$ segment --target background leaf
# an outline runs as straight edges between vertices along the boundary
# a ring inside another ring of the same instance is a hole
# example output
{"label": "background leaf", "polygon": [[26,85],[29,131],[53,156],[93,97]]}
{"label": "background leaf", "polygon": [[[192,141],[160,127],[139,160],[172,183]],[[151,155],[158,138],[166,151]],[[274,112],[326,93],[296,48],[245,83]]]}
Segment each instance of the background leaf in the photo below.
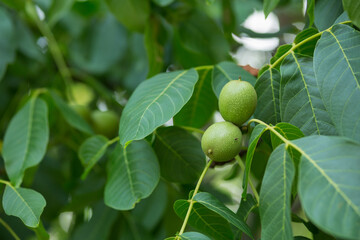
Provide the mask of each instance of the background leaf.
{"label": "background leaf", "polygon": [[306,40],[306,44],[302,44],[298,46],[295,50],[295,52],[301,54],[309,56],[313,56],[315,47],[317,42],[320,38],[321,34],[320,36],[319,31],[314,28],[308,28],[304,30],[297,34],[294,40],[294,44],[298,44],[306,39],[311,38],[313,39],[309,40]]}
{"label": "background leaf", "polygon": [[201,193],[197,193],[194,197],[194,200],[206,207],[210,210],[214,211],[240,230],[245,233],[252,238],[253,238],[251,231],[244,221],[244,220],[240,218],[220,201],[210,194],[206,192],[199,192]]}
{"label": "background leaf", "polygon": [[293,235],[292,233],[291,218],[291,190],[292,184],[295,174],[295,169],[292,160],[285,147],[284,143],[274,150],[269,159],[268,162],[263,180],[260,193],[260,198],[259,207],[261,222],[261,235],[262,239],[291,239]]}
{"label": "background leaf", "polygon": [[280,101],[280,110],[281,120],[299,127],[305,135],[319,134],[328,135],[335,135],[336,131],[323,103],[323,101],[318,88],[313,69],[313,63],[312,58],[302,56],[291,52],[282,63],[281,68]]}
{"label": "background leaf", "polygon": [[12,62],[15,59],[16,43],[15,27],[12,21],[11,17],[8,13],[4,8],[0,8],[0,31],[2,36],[0,39],[0,50],[1,54],[0,63],[0,82],[6,70],[8,64]]}
{"label": "background leaf", "polygon": [[82,175],[82,179],[85,179],[88,174],[92,168],[100,159],[105,153],[108,146],[108,139],[105,137],[101,135],[95,135],[85,140],[81,145],[79,149],[79,157],[82,163],[85,167],[84,173]]}
{"label": "background leaf", "polygon": [[186,240],[209,240],[211,239],[206,236],[200,233],[196,232],[186,232],[181,235],[181,239]]}
{"label": "background leaf", "polygon": [[203,127],[210,119],[214,113],[218,106],[217,99],[213,91],[211,86],[212,78],[212,68],[206,68],[208,69],[198,70],[199,78],[198,82],[196,83],[193,95],[180,111],[174,118],[174,124],[181,126],[188,126],[192,127],[199,128]]}
{"label": "background leaf", "polygon": [[12,186],[7,185],[5,189],[2,202],[4,210],[6,214],[18,217],[23,221],[26,226],[34,228],[38,226],[40,222],[40,217],[46,204],[44,197],[39,193],[31,189],[21,188],[15,188]]}
{"label": "background leaf", "polygon": [[[188,221],[188,224],[202,233],[216,240],[233,240],[233,234],[228,221],[227,221],[221,216],[198,203],[195,203],[194,205]],[[174,210],[179,217],[184,219],[190,203],[186,200],[177,200],[174,204]]]}
{"label": "background leaf", "polygon": [[145,140],[133,141],[126,149],[119,145],[115,149],[110,158],[107,169],[108,177],[105,188],[105,204],[118,210],[128,210],[134,208],[136,203],[142,199],[148,197],[153,191],[158,183],[160,176],[160,171],[156,156],[152,149]]}
{"label": "background leaf", "polygon": [[360,235],[359,222],[360,224],[360,189],[358,185],[360,181],[360,145],[346,138],[341,137],[321,136],[311,136],[292,141],[301,150],[302,156],[300,164],[298,189],[301,202],[306,214],[312,222],[328,233],[340,238],[357,239]]}
{"label": "background leaf", "polygon": [[53,0],[52,3],[52,4],[47,15],[47,20],[49,23],[49,25],[55,25],[57,21],[61,19],[69,10],[72,6],[74,2],[74,0]]}
{"label": "background leaf", "polygon": [[347,11],[348,15],[353,23],[358,27],[360,27],[360,13],[359,15],[360,7],[360,2],[355,0],[344,0],[342,1],[344,9],[345,10]]}
{"label": "background leaf", "polygon": [[139,85],[130,98],[122,113],[119,130],[120,141],[122,145],[126,145],[129,141],[142,139],[155,130],[155,129],[169,120],[181,109],[190,98],[193,92],[194,86],[198,78],[197,72],[193,69],[189,70],[159,74],[147,80]]}
{"label": "background leaf", "polygon": [[87,122],[74,110],[59,96],[56,93],[52,91],[51,90],[50,94],[56,106],[59,110],[66,121],[69,125],[83,132],[91,135],[94,133],[93,131]]}
{"label": "background leaf", "polygon": [[111,229],[116,219],[117,215],[117,211],[105,206],[102,202],[97,204],[94,208],[93,212],[93,216],[91,217],[90,221],[82,223],[81,225],[76,228],[71,239],[72,240],[82,240],[84,239],[91,240],[108,239],[111,233]]}
{"label": "background leaf", "polygon": [[2,152],[4,159],[6,171],[13,185],[18,186],[21,184],[25,170],[36,165],[41,161],[45,154],[49,138],[48,113],[48,109],[46,104],[43,100],[36,98],[31,98],[26,104],[12,119],[5,134]]}
{"label": "background leaf", "polygon": [[214,66],[213,73],[212,88],[218,98],[224,85],[230,81],[239,79],[240,76],[242,81],[246,81],[252,84],[253,85],[255,84],[256,78],[246,71],[243,68],[232,62],[222,62]]}
{"label": "background leaf", "polygon": [[130,30],[142,32],[144,29],[150,13],[150,5],[148,0],[106,0],[110,10],[122,24]]}
{"label": "background leaf", "polygon": [[314,69],[316,78],[324,104],[334,124],[337,131],[340,135],[348,137],[356,141],[360,142],[360,108],[357,106],[360,101],[360,58],[356,56],[360,49],[360,33],[351,27],[344,25],[335,25],[331,30],[324,32],[318,43],[314,56]]}
{"label": "background leaf", "polygon": [[275,69],[271,68],[263,72],[257,80],[255,86],[254,86],[258,96],[257,107],[255,110],[254,117],[266,122],[267,123],[275,124],[281,122],[280,115],[280,106],[279,101],[280,81],[281,77],[279,71]]}
{"label": "background leaf", "polygon": [[187,183],[194,183],[199,177],[205,165],[205,155],[201,149],[200,141],[187,131],[177,127],[169,127],[165,128],[160,128],[156,130],[155,135],[156,137],[153,146],[159,160],[161,172],[161,176],[167,180],[172,182]]}
{"label": "background leaf", "polygon": [[343,11],[342,5],[342,1],[340,0],[316,0],[315,3],[314,15],[315,17],[314,19],[316,27],[321,31],[326,29],[330,27],[334,22],[337,18],[339,16],[340,16]]}
{"label": "background leaf", "polygon": [[273,11],[280,1],[281,0],[264,0],[263,5],[263,10],[265,14],[265,18],[266,17],[270,14],[269,13]]}

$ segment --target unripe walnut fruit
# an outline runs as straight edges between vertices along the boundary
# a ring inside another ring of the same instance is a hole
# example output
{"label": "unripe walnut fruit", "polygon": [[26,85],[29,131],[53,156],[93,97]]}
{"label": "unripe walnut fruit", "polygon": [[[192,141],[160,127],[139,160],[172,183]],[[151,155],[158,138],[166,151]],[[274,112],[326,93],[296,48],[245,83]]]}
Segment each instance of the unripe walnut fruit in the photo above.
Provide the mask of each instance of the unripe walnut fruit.
{"label": "unripe walnut fruit", "polygon": [[241,148],[241,142],[242,134],[239,128],[233,124],[229,122],[220,122],[213,124],[207,129],[203,135],[201,142],[202,149],[207,156],[214,161],[219,162],[224,162],[232,159],[240,152]]}
{"label": "unripe walnut fruit", "polygon": [[115,137],[118,133],[119,118],[117,114],[111,110],[107,111],[102,111],[96,110],[91,113],[91,121],[94,129],[97,134],[100,134],[105,136],[109,138],[111,138]]}
{"label": "unripe walnut fruit", "polygon": [[233,123],[240,126],[248,120],[253,114],[255,110],[257,103],[257,95],[255,90],[253,86],[249,82],[238,80],[234,80],[229,82],[223,87],[219,97],[219,109],[222,116],[225,120]]}

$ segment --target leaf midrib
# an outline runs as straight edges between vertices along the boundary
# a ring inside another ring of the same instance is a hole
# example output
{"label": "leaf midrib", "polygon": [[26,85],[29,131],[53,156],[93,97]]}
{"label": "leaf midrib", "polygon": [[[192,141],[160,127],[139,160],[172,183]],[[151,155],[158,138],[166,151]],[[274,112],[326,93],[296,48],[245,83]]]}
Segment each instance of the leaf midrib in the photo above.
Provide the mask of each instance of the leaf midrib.
{"label": "leaf midrib", "polygon": [[190,70],[186,70],[186,71],[181,72],[172,80],[171,80],[168,84],[150,104],[144,109],[143,113],[139,119],[137,129],[135,135],[136,137],[138,134],[138,132],[140,128],[140,123],[142,120],[146,112],[148,111],[149,107],[157,101],[172,85],[172,84],[182,76]]}
{"label": "leaf midrib", "polygon": [[127,149],[125,148],[123,148],[123,154],[125,166],[128,177],[130,188],[132,195],[136,198],[138,197],[135,194],[134,186],[133,181],[131,177],[131,172],[129,166],[129,162],[127,156]]}

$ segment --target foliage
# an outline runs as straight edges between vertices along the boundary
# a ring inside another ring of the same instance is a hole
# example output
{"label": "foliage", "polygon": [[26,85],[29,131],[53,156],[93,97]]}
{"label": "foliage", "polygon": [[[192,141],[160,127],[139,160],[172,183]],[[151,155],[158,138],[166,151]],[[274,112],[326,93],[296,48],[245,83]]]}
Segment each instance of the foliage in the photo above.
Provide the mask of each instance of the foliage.
{"label": "foliage", "polygon": [[[184,239],[188,240],[229,239],[360,239],[360,209],[360,5],[358,0],[307,0],[305,17],[301,11],[303,1],[253,0],[190,1],[186,0],[90,0],[86,1],[60,0],[0,0],[0,177],[2,200],[0,211],[0,239],[87,239]],[[204,130],[216,120],[219,94],[226,83],[240,78],[254,86],[257,94],[257,107],[251,119],[238,128],[242,131],[242,147],[234,159],[220,163],[207,160],[200,143]],[[264,38],[272,37],[281,38],[281,44],[260,70],[239,66],[230,54],[240,46],[233,36],[245,33],[251,37]],[[281,29],[274,33],[257,33],[241,25],[254,9],[261,10],[268,18],[272,12],[281,17]],[[302,29],[292,27],[293,22],[304,22]],[[285,34],[293,34],[293,41],[286,41]]]}

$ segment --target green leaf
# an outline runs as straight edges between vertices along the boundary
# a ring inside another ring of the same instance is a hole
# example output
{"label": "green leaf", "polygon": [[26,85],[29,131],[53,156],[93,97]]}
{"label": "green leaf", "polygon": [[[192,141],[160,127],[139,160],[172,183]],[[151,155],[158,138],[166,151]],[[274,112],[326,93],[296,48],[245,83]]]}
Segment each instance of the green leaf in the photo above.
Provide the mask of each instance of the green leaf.
{"label": "green leaf", "polygon": [[271,12],[273,11],[280,1],[281,0],[264,0],[263,5],[263,10],[265,14],[265,17],[267,17],[270,13]]}
{"label": "green leaf", "polygon": [[287,53],[292,47],[293,46],[289,44],[285,44],[278,47],[275,54],[270,60],[270,64],[274,64],[278,59],[280,62],[276,64],[275,68],[278,70],[280,69],[280,65],[283,60],[279,60],[283,55]]}
{"label": "green leaf", "polygon": [[200,141],[187,131],[177,127],[168,127],[166,128],[159,128],[155,133],[156,137],[153,146],[159,160],[161,172],[161,176],[167,180],[172,182],[187,183],[192,183],[196,182],[205,166],[206,157],[201,148]]}
{"label": "green leaf", "polygon": [[[301,32],[295,37],[294,44],[297,44],[300,46],[295,49],[295,52],[301,54],[309,56],[313,56],[315,47],[317,42],[320,38],[321,35],[319,33],[315,28],[307,28]],[[306,38],[306,44],[299,44],[301,42],[305,40]],[[313,39],[309,40],[307,39],[311,38]]]}
{"label": "green leaf", "polygon": [[95,74],[102,74],[110,70],[126,54],[127,44],[127,33],[125,28],[119,24],[113,16],[108,13],[106,16],[88,27],[81,37],[72,41],[69,47],[70,58],[78,67],[87,72]]}
{"label": "green leaf", "polygon": [[258,142],[262,134],[267,130],[265,126],[261,124],[258,124],[253,130],[249,141],[250,145],[249,145],[247,153],[246,158],[245,170],[243,180],[243,189],[242,198],[246,198],[248,181],[250,173],[251,166],[254,153]]}
{"label": "green leaf", "polygon": [[108,239],[111,233],[111,230],[117,216],[117,211],[107,207],[101,202],[96,205],[93,210],[93,215],[89,221],[83,223],[76,228],[71,239],[72,240],[84,240],[82,239],[91,240]]}
{"label": "green leaf", "polygon": [[269,159],[261,186],[259,208],[262,228],[261,229],[261,238],[265,240],[268,239],[292,239],[291,212],[291,188],[295,173],[295,169],[291,158],[287,151],[284,143],[274,150]]}
{"label": "green leaf", "polygon": [[142,32],[144,29],[147,21],[150,14],[150,5],[148,0],[105,0],[108,5],[109,9],[124,26],[129,29],[133,31],[137,31]]}
{"label": "green leaf", "polygon": [[211,240],[210,238],[200,233],[196,232],[186,232],[184,233],[180,236],[182,240]]}
{"label": "green leaf", "polygon": [[[284,122],[280,123],[279,123],[274,127],[274,131],[275,130],[281,134],[284,137],[289,140],[293,140],[298,139],[304,137],[304,135],[299,128],[288,123]],[[271,142],[274,150],[276,148],[283,143],[283,141],[273,133],[271,131]]]}
{"label": "green leaf", "polygon": [[146,230],[150,231],[154,230],[157,226],[166,212],[167,207],[168,203],[168,196],[167,185],[161,180],[151,195],[147,198],[141,201],[132,212],[132,216],[133,215],[136,222],[140,223]]}
{"label": "green leaf", "polygon": [[15,57],[16,47],[16,42],[15,27],[12,21],[12,19],[10,15],[5,9],[6,8],[0,8],[0,30],[1,34],[0,41],[0,50],[1,54],[0,61],[0,82],[6,70],[8,64],[14,61]]}
{"label": "green leaf", "polygon": [[148,77],[151,77],[159,73],[163,70],[164,64],[164,46],[166,42],[166,30],[162,22],[159,18],[155,16],[151,16],[146,26],[144,35],[144,39],[147,56],[149,64],[149,68]]}
{"label": "green leaf", "polygon": [[250,212],[254,211],[258,206],[257,206],[258,204],[256,200],[253,196],[252,194],[247,194],[246,199],[244,198],[242,198],[238,209],[236,213],[237,217],[238,216],[246,222],[247,219]]}
{"label": "green leaf", "polygon": [[236,80],[240,78],[242,79],[240,80],[246,81],[252,84],[253,85],[255,84],[256,78],[246,71],[243,68],[232,62],[222,62],[214,66],[212,84],[213,90],[218,98],[222,89],[225,84],[232,80]]}
{"label": "green leaf", "polygon": [[46,204],[44,197],[39,193],[31,189],[21,188],[15,188],[12,186],[7,185],[5,189],[2,202],[5,213],[9,215],[15,216],[20,218],[26,226],[30,227],[35,228],[39,225],[40,221],[40,217]]}
{"label": "green leaf", "polygon": [[[233,234],[228,221],[227,221],[221,216],[198,203],[194,203],[188,222],[188,224],[202,233],[216,240],[233,240]],[[190,203],[186,200],[177,200],[174,204],[174,210],[180,218],[184,219],[188,209]]]}
{"label": "green leaf", "polygon": [[53,0],[50,8],[47,15],[47,20],[50,26],[54,26],[71,8],[74,2],[74,0]]}
{"label": "green leaf", "polygon": [[340,0],[316,0],[315,2],[314,17],[315,24],[317,28],[321,31],[331,27],[335,20],[342,14],[343,10],[342,5],[342,1]]}
{"label": "green leaf", "polygon": [[174,118],[174,124],[182,126],[188,126],[196,128],[200,128],[204,126],[210,119],[214,113],[217,108],[218,104],[217,99],[213,91],[211,86],[212,78],[212,71],[211,67],[206,69],[198,70],[199,79],[195,86],[194,92],[191,98]]}
{"label": "green leaf", "polygon": [[168,6],[169,5],[175,1],[173,0],[152,0],[154,3],[162,7]]}
{"label": "green leaf", "polygon": [[18,10],[22,10],[25,6],[25,4],[23,0],[1,0],[1,2],[2,2],[8,6],[14,9]]}
{"label": "green leaf", "polygon": [[307,0],[307,8],[306,12],[309,19],[309,27],[311,27],[313,25],[314,21],[314,14],[315,4],[315,0]]}
{"label": "green leaf", "polygon": [[2,151],[4,159],[6,171],[13,185],[18,186],[21,184],[25,170],[40,163],[45,154],[49,138],[48,113],[48,109],[46,104],[43,100],[36,98],[31,98],[26,104],[12,119],[5,133],[3,147]]}
{"label": "green leaf", "polygon": [[239,217],[221,202],[209,193],[203,192],[199,192],[201,193],[197,193],[194,197],[194,200],[201,204],[210,210],[214,211],[240,230],[249,236],[253,239],[253,235],[252,235],[251,231],[244,221],[244,220]]}
{"label": "green leaf", "polygon": [[155,130],[155,129],[169,120],[181,109],[190,98],[193,92],[195,83],[198,79],[198,73],[193,69],[188,70],[171,72],[169,73],[161,73],[143,82],[139,85],[131,96],[122,113],[119,130],[120,141],[122,145],[126,146],[130,141],[142,139]]}
{"label": "green leaf", "polygon": [[293,53],[290,53],[284,60],[281,66],[281,72],[280,95],[280,110],[281,120],[299,127],[305,135],[321,134],[326,135],[336,135],[336,130],[325,108],[322,97],[320,94],[313,70],[313,58],[307,57]]}
{"label": "green leaf", "polygon": [[360,51],[360,33],[349,26],[343,25],[335,25],[331,30],[324,32],[316,48],[314,56],[314,69],[317,81],[324,104],[334,124],[337,131],[340,135],[348,137],[356,141],[360,142],[360,109],[358,105],[360,101],[360,58],[357,56]]}
{"label": "green leaf", "polygon": [[302,155],[299,172],[299,184],[298,186],[301,203],[307,216],[312,222],[325,231],[339,238],[354,239],[358,239],[360,235],[360,230],[359,226],[360,220],[360,190],[359,186],[360,178],[360,144],[354,142],[346,138],[330,136],[311,136],[292,141],[301,151]]}
{"label": "green leaf", "polygon": [[83,132],[91,135],[94,133],[93,131],[86,121],[68,105],[58,94],[53,91],[50,91],[50,94],[56,106],[59,110],[68,124],[73,127]]}
{"label": "green leaf", "polygon": [[85,168],[84,172],[80,178],[85,179],[90,171],[93,167],[100,159],[105,153],[108,146],[108,139],[105,137],[101,135],[95,135],[85,140],[81,145],[78,152],[80,160],[85,167]]}
{"label": "green leaf", "polygon": [[105,188],[105,196],[104,196],[106,205],[118,210],[128,210],[134,208],[136,203],[142,199],[147,197],[152,193],[159,181],[160,175],[159,167],[156,156],[149,144],[144,140],[139,141],[134,141],[125,148],[118,144],[111,156],[107,167],[108,177]]}
{"label": "green leaf", "polygon": [[345,11],[346,10],[348,14],[348,15],[353,23],[358,27],[360,27],[360,13],[359,15],[360,7],[360,2],[356,0],[342,0],[343,6]]}
{"label": "green leaf", "polygon": [[260,76],[256,82],[255,86],[254,86],[257,93],[258,98],[257,107],[254,114],[254,117],[266,122],[267,123],[275,124],[281,122],[280,117],[280,106],[279,101],[280,81],[281,77],[279,71],[275,69],[271,68],[263,72]]}

